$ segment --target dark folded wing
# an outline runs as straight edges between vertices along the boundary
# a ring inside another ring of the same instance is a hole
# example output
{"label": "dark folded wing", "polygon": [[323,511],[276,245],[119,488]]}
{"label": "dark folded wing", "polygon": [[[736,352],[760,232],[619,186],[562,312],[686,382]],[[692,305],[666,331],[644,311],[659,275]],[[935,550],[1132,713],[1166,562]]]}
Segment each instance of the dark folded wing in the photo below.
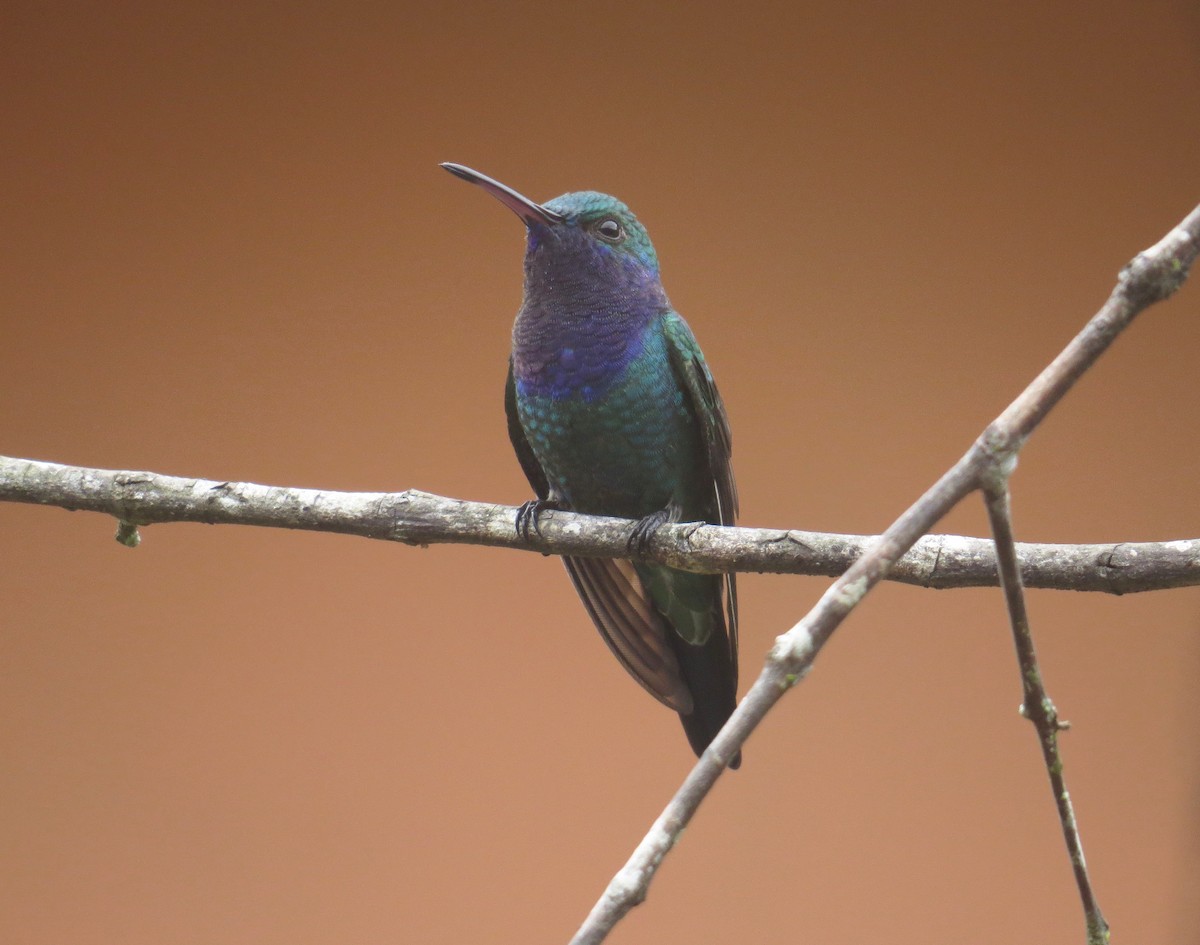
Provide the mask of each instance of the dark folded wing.
{"label": "dark folded wing", "polygon": [[[664,316],[664,328],[672,365],[700,424],[713,492],[713,514],[710,520],[723,525],[734,525],[738,511],[738,496],[731,463],[732,439],[726,410],[706,361],[690,329],[681,317],[672,312]],[[736,579],[732,573],[725,576],[725,618],[734,685],[736,690],[738,634]]]}
{"label": "dark folded wing", "polygon": [[630,674],[649,692],[667,706],[682,714],[693,712],[692,696],[683,678],[677,658],[668,640],[671,630],[649,601],[642,583],[630,562],[626,560],[564,557],[563,561],[580,597],[605,641]]}
{"label": "dark folded wing", "polygon": [[738,511],[738,496],[731,463],[732,447],[731,432],[724,404],[702,353],[685,321],[674,312],[664,316],[664,330],[673,369],[689,400],[700,425],[710,474],[713,484],[715,502],[713,519],[717,524],[734,525]]}

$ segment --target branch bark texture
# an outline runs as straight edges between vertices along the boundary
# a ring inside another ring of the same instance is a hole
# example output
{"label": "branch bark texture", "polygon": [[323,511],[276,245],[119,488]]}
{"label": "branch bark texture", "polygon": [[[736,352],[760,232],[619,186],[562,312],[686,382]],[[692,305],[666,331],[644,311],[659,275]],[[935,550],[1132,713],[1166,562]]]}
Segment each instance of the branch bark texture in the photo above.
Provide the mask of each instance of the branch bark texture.
{"label": "branch bark texture", "polygon": [[[124,524],[122,542],[134,543],[131,527],[171,522],[244,525],[340,533],[416,545],[461,543],[576,556],[627,557],[631,521],[547,510],[539,518],[539,530],[524,538],[514,530],[515,507],[468,501],[412,490],[395,493],[357,493],[260,485],[252,483],[185,478],[140,471],[105,470],[0,456],[0,500],[106,513]],[[836,577],[843,573],[880,537],[683,523],[663,526],[655,535],[644,557],[682,569],[709,572],[735,571]],[[1168,541],[1094,544],[1018,543],[1016,547],[1025,587],[1121,594],[1200,585],[1200,538]],[[920,539],[890,570],[887,580],[941,589],[998,585],[995,550],[991,539],[930,534]]]}

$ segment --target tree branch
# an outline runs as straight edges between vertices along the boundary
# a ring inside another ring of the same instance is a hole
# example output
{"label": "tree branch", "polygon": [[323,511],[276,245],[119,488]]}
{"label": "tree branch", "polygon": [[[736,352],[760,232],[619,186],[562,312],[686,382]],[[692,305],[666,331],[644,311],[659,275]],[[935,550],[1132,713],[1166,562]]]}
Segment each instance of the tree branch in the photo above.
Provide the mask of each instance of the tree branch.
{"label": "tree branch", "polygon": [[[524,539],[514,528],[516,508],[448,498],[413,490],[396,493],[351,493],[174,477],[147,472],[103,470],[0,456],[0,500],[106,513],[124,523],[117,538],[126,544],[137,544],[136,526],[172,522],[248,525],[339,533],[416,545],[463,543],[563,555],[626,557],[631,521],[549,510],[539,517],[539,531]],[[846,571],[878,537],[684,523],[663,526],[655,535],[644,557],[685,570],[713,572],[739,571],[836,577]],[[1200,538],[1178,541],[1071,545],[1018,543],[1016,547],[1024,582],[1028,587],[1122,594],[1200,584]],[[990,539],[933,534],[920,539],[886,576],[890,580],[937,589],[998,585],[995,551]]]}

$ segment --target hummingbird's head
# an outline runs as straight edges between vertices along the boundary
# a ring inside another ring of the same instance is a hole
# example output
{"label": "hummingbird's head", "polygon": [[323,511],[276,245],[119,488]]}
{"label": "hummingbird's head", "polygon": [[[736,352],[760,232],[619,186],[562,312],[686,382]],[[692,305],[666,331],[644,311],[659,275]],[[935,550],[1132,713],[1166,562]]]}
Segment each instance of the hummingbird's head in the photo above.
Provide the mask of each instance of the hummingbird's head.
{"label": "hummingbird's head", "polygon": [[553,223],[543,223],[539,220],[527,221],[530,237],[530,253],[540,248],[533,243],[548,237],[558,243],[557,250],[590,255],[602,260],[610,259],[621,266],[640,268],[656,276],[659,268],[655,250],[644,227],[628,207],[614,196],[591,191],[564,194],[546,203],[543,207],[561,218]]}
{"label": "hummingbird's head", "polygon": [[549,294],[597,300],[601,296],[619,296],[628,301],[640,300],[639,308],[660,310],[667,305],[659,278],[659,263],[646,230],[627,206],[615,197],[592,191],[572,192],[540,205],[503,184],[464,166],[446,163],[441,166],[458,177],[478,185],[516,213],[527,226],[526,273],[526,296]]}

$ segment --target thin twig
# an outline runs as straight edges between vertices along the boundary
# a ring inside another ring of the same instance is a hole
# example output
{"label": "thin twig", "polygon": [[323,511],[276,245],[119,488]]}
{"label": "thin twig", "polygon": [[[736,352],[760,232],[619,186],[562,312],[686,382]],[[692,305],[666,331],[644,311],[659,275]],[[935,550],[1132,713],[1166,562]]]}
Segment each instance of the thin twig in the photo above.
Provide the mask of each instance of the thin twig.
{"label": "thin twig", "polygon": [[[453,499],[413,490],[396,493],[351,493],[166,476],[150,472],[106,470],[0,457],[0,500],[106,513],[122,523],[119,541],[136,545],[139,526],[171,522],[247,525],[341,533],[411,544],[466,543],[554,554],[619,557],[627,555],[631,521],[549,510],[539,518],[539,529],[523,536],[514,529],[514,507]],[[708,572],[742,571],[838,577],[879,537],[685,523],[661,527],[646,552],[646,558],[681,569]],[[1016,545],[1022,572],[1028,587],[1123,594],[1200,584],[1200,538],[1161,542],[1124,542],[1079,545],[1024,543]],[[994,545],[989,539],[931,534],[921,539],[887,574],[887,580],[940,589],[998,585]]]}
{"label": "thin twig", "polygon": [[1181,285],[1200,249],[1200,209],[1198,205],[1184,220],[1153,247],[1138,255],[1121,273],[1117,285],[1102,308],[1055,359],[980,436],[963,457],[828,589],[811,612],[776,641],[756,682],[696,765],[625,866],[618,872],[572,940],[573,945],[597,945],[633,906],[643,901],[655,872],[732,756],[784,692],[803,678],[819,651],[843,619],[900,558],[949,508],[997,474],[1006,476],[1012,472],[1021,446],[1045,416],[1141,310],[1171,295]]}
{"label": "thin twig", "polygon": [[1060,720],[1055,705],[1046,691],[1032,636],[1015,548],[1011,518],[1010,496],[1006,476],[1001,473],[991,478],[984,486],[985,502],[998,553],[1002,588],[1008,609],[1023,687],[1022,714],[1031,721],[1036,729],[1068,852],[1085,915],[1088,945],[1108,945],[1109,927],[1099,908],[1086,866],[1081,837],[1072,802],[1066,786],[1064,767],[1058,744],[1058,733],[1069,728],[1069,723]]}

